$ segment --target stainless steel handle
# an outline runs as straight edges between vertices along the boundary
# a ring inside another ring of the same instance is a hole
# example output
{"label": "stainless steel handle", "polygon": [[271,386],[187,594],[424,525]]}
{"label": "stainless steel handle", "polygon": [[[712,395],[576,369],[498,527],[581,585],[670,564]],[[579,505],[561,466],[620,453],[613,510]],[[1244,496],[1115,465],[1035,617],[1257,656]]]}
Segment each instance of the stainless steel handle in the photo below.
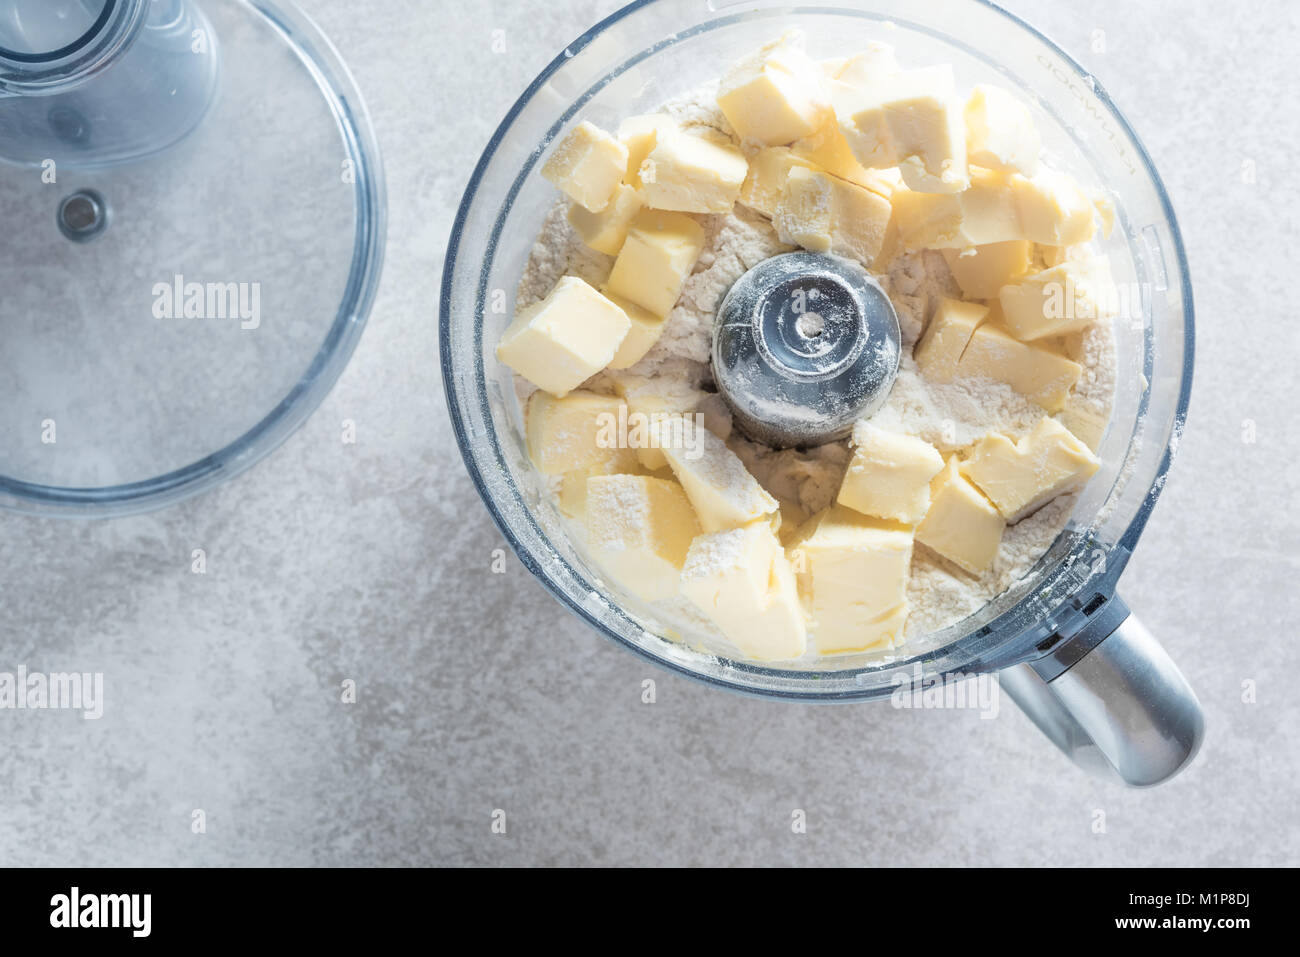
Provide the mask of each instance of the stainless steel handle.
{"label": "stainless steel handle", "polygon": [[1118,598],[1114,598],[1086,629],[1039,661],[1018,665],[1001,673],[1001,686],[1046,735],[1075,762],[1089,771],[1116,776],[1130,787],[1150,787],[1173,777],[1194,758],[1204,735],[1204,717],[1193,690],[1165,650]]}

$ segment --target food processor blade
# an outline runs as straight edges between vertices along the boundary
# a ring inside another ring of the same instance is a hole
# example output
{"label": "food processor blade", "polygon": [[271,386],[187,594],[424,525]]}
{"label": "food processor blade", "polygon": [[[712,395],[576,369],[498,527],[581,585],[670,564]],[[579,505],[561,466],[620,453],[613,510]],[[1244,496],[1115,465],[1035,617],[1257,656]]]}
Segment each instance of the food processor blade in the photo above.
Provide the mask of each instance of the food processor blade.
{"label": "food processor blade", "polygon": [[712,369],[717,388],[732,410],[734,421],[749,437],[776,447],[808,447],[847,437],[855,422],[869,416],[885,402],[899,368],[901,341],[899,321],[888,296],[878,282],[859,264],[837,256],[808,252],[792,252],[769,258],[750,269],[733,284],[719,308],[713,334]]}

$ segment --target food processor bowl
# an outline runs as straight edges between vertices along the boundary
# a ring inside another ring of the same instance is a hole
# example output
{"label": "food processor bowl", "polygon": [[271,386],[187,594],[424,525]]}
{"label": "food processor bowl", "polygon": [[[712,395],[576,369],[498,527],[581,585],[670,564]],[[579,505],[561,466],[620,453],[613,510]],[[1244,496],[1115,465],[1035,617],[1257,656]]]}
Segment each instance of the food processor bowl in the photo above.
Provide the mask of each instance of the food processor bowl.
{"label": "food processor bowl", "polygon": [[[1002,685],[1058,745],[1084,766],[1109,770],[1131,785],[1151,785],[1174,775],[1193,757],[1204,731],[1199,706],[1181,674],[1115,595],[1115,586],[1161,491],[1182,431],[1189,396],[1193,345],[1192,300],[1185,254],[1168,197],[1138,137],[1093,77],[1030,26],[984,0],[862,0],[807,7],[766,0],[645,0],[622,9],[571,44],[531,84],[496,131],[472,174],[449,242],[441,299],[440,358],[450,413],[468,470],[494,519],[527,568],[561,601],[602,633],[660,665],[710,684],[760,696],[813,701],[846,701],[889,697],[902,684],[949,675],[1002,672]],[[1069,525],[1025,576],[973,616],[887,653],[864,653],[770,665],[741,660],[704,636],[673,634],[648,607],[602,580],[570,538],[527,451],[511,370],[497,361],[493,347],[512,317],[515,291],[540,225],[557,196],[537,171],[551,144],[583,119],[608,128],[711,80],[729,63],[790,28],[800,29],[817,57],[848,56],[875,39],[892,45],[906,64],[952,63],[960,88],[987,81],[1010,89],[1030,105],[1051,164],[1111,199],[1116,210],[1113,233],[1099,244],[1130,303],[1114,324],[1118,370],[1113,418],[1098,452],[1104,465],[1079,496]]]}

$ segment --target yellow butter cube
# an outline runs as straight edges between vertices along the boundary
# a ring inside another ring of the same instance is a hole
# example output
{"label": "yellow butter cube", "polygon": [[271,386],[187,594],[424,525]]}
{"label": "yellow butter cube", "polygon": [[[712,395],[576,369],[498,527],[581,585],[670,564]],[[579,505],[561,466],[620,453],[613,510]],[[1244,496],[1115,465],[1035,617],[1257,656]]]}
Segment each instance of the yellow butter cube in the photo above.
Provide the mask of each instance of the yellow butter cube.
{"label": "yellow butter cube", "polygon": [[1023,238],[1013,190],[1008,177],[1003,174],[976,168],[971,170],[969,188],[961,193],[951,195],[904,190],[896,191],[891,198],[895,208],[902,246],[909,250],[928,248],[942,249],[947,248],[962,249]]}
{"label": "yellow butter cube", "polygon": [[853,438],[855,448],[837,498],[838,503],[867,515],[908,524],[919,522],[929,506],[929,482],[944,466],[943,458],[932,445],[917,437],[886,431],[863,420],[854,427]]}
{"label": "yellow butter cube", "polygon": [[1108,260],[1101,256],[1080,260],[1068,260],[1001,289],[999,295],[1005,323],[1009,331],[1020,340],[1030,341],[1077,332],[1108,313],[1116,298]]}
{"label": "yellow butter cube", "polygon": [[908,605],[903,604],[871,621],[863,623],[855,635],[845,635],[844,648],[823,648],[819,643],[819,650],[824,654],[860,651],[875,651],[898,647],[905,640],[905,629],[910,610]]}
{"label": "yellow butter cube", "polygon": [[952,68],[945,65],[900,72],[885,76],[834,98],[842,132],[859,163],[868,168],[898,166],[905,182],[911,190],[934,193],[957,193],[969,186],[965,131],[961,105],[956,100]]}
{"label": "yellow butter cube", "polygon": [[591,248],[603,253],[616,256],[622,248],[632,221],[643,205],[637,191],[629,185],[621,184],[616,189],[611,199],[602,211],[595,213],[576,203],[569,208],[568,219],[584,244]]}
{"label": "yellow butter cube", "polygon": [[542,301],[520,310],[496,347],[497,358],[533,384],[557,396],[563,396],[606,366],[615,355],[630,327],[630,322],[624,311],[580,278],[565,276]]}
{"label": "yellow butter cube", "polygon": [[867,169],[857,161],[837,121],[832,118],[819,130],[810,136],[796,141],[790,148],[796,156],[811,163],[813,167],[824,171],[849,182],[878,193],[888,199],[901,180],[901,176],[896,169]]}
{"label": "yellow butter cube", "polygon": [[787,35],[767,45],[732,66],[722,78],[717,99],[718,106],[741,138],[758,141],[770,146],[788,144],[817,130],[831,115],[830,104],[822,84],[822,75],[817,65],[798,47],[796,35]]}
{"label": "yellow butter cube", "polygon": [[759,151],[750,162],[746,179],[742,186],[739,201],[769,217],[774,216],[791,169],[797,167],[816,170],[816,164],[795,154],[789,147],[771,147]]}
{"label": "yellow butter cube", "polygon": [[1027,106],[1003,88],[987,85],[976,85],[965,103],[964,116],[967,134],[967,155],[971,164],[991,169],[1033,176],[1037,171],[1041,139]]}
{"label": "yellow butter cube", "polygon": [[1048,246],[1035,244],[1035,264],[1045,268],[1049,268],[1060,265],[1070,258],[1072,250],[1066,247]]}
{"label": "yellow butter cube", "polygon": [[1082,487],[1100,466],[1100,461],[1090,449],[1060,423],[1050,418],[1043,418],[1035,428],[1017,442],[1000,433],[991,433],[976,445],[969,459],[960,465],[961,473],[978,487],[993,503],[1009,523],[1017,522],[1053,498]]}
{"label": "yellow butter cube", "polygon": [[904,190],[896,191],[891,198],[899,221],[900,239],[906,249],[958,249],[1022,239],[1049,246],[1077,245],[1091,240],[1095,231],[1095,209],[1077,185],[1066,176],[1043,169],[1034,178],[971,167],[970,187],[959,194],[945,195]]}
{"label": "yellow butter cube", "polygon": [[628,150],[627,170],[623,182],[636,188],[640,188],[641,183],[639,172],[642,164],[657,144],[659,137],[669,135],[677,129],[677,124],[667,114],[650,114],[630,117],[622,121],[618,129],[618,138]]}
{"label": "yellow butter cube", "polygon": [[833,78],[848,85],[863,87],[902,72],[892,46],[876,41],[870,41],[864,51],[837,62],[829,74]]}
{"label": "yellow butter cube", "polygon": [[[557,499],[561,512],[570,517],[585,522],[587,482],[591,477],[614,475],[650,475],[652,470],[644,469],[631,449],[622,449],[617,457],[612,457],[590,466],[565,472],[560,477]],[[671,474],[657,476],[671,479]]]}
{"label": "yellow butter cube", "polygon": [[638,460],[643,467],[652,471],[668,468],[667,460],[658,444],[658,424],[670,416],[693,412],[706,395],[703,391],[681,381],[661,376],[643,376],[632,374],[621,374],[614,377],[614,389],[627,403],[630,415],[638,417],[636,422],[638,439],[636,451]]}
{"label": "yellow butter cube", "polygon": [[988,316],[989,309],[979,304],[944,298],[940,302],[915,347],[913,355],[919,369],[926,378],[939,383],[948,383],[957,378],[959,361],[975,332]]}
{"label": "yellow butter cube", "polygon": [[797,658],[806,652],[807,632],[793,571],[769,521],[759,521],[746,526],[701,535],[692,542],[681,575],[681,592],[714,622],[727,639],[749,658],[762,661]]}
{"label": "yellow butter cube", "polygon": [[958,364],[958,375],[969,377],[983,377],[1002,382],[1050,412],[1057,412],[1063,408],[1068,395],[1082,373],[1081,365],[1051,349],[1034,344],[1021,342],[997,324],[986,322],[975,331]]}
{"label": "yellow butter cube", "polygon": [[666,318],[655,314],[632,302],[618,297],[607,291],[606,296],[623,310],[630,320],[630,329],[609,365],[609,369],[620,370],[627,369],[640,361],[659,339],[666,323]]}
{"label": "yellow butter cube", "polygon": [[611,135],[584,120],[561,141],[542,169],[542,175],[583,207],[593,212],[599,212],[605,208],[624,176],[627,165],[627,148]]}
{"label": "yellow butter cube", "polygon": [[892,210],[889,201],[876,193],[830,175],[797,167],[790,170],[773,221],[780,240],[814,251],[829,252],[870,265],[882,249]]}
{"label": "yellow butter cube", "polygon": [[1057,416],[1058,420],[1095,453],[1099,450],[1101,444],[1109,424],[1109,419],[1094,403],[1088,403],[1071,396],[1067,401],[1065,406]]}
{"label": "yellow butter cube", "polygon": [[585,470],[575,470],[563,475],[561,479],[558,497],[558,503],[561,511],[569,517],[581,520],[585,519],[586,484],[590,474]]}
{"label": "yellow butter cube", "polygon": [[588,547],[597,564],[628,591],[647,602],[665,599],[678,594],[681,571],[692,541],[700,533],[691,507],[680,487],[673,481],[649,476],[612,475],[587,478],[585,509]]}
{"label": "yellow butter cube", "polygon": [[1031,178],[1014,173],[1009,180],[1015,200],[1020,227],[1020,237],[1040,244],[1052,246],[1073,246],[1091,241],[1096,231],[1096,208],[1090,198],[1069,175],[1044,168]]}
{"label": "yellow butter cube", "polygon": [[965,250],[945,249],[943,253],[950,271],[965,297],[984,300],[996,298],[1003,287],[1024,277],[1031,267],[1034,245],[1026,240],[1011,241],[975,246]]}
{"label": "yellow butter cube", "polygon": [[748,170],[748,164],[743,154],[721,135],[673,133],[660,137],[640,168],[641,196],[646,205],[654,209],[702,213],[728,213],[738,198]]}
{"label": "yellow butter cube", "polygon": [[[906,526],[876,519],[836,504],[812,517],[799,531],[789,548],[816,647],[822,655],[889,647],[900,641],[907,612],[907,587],[913,544],[912,531]],[[893,628],[887,627],[885,619],[899,619]]]}
{"label": "yellow butter cube", "polygon": [[778,511],[778,503],[758,482],[735,453],[719,438],[692,418],[678,416],[660,423],[659,444],[667,461],[693,505],[703,530],[709,532],[742,526],[770,516]]}
{"label": "yellow butter cube", "polygon": [[977,574],[989,569],[997,555],[1006,523],[1002,515],[988,498],[961,473],[958,460],[954,455],[931,484],[931,504],[924,518],[915,531],[915,539],[970,573]]}
{"label": "yellow butter cube", "polygon": [[685,214],[643,209],[633,220],[605,287],[610,294],[632,302],[658,316],[667,316],[672,310],[703,249],[705,237],[703,226]]}
{"label": "yellow butter cube", "polygon": [[595,469],[609,472],[638,471],[636,455],[620,438],[619,423],[627,415],[621,398],[584,391],[575,391],[560,399],[539,390],[529,397],[526,407],[526,439],[530,458],[540,471],[550,476]]}

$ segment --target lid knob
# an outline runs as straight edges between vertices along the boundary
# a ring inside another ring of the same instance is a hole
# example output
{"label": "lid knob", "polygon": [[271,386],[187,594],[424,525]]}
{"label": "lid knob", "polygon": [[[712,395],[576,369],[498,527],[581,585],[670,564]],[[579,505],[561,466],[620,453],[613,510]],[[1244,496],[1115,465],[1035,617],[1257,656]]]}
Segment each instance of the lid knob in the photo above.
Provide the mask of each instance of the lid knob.
{"label": "lid knob", "polygon": [[737,426],[752,439],[781,448],[813,446],[848,436],[855,421],[873,413],[886,399],[898,371],[901,337],[897,316],[883,287],[859,264],[836,256],[807,252],[794,252],[771,257],[752,268],[734,284],[722,302],[715,324],[712,356],[714,380],[731,409]]}

